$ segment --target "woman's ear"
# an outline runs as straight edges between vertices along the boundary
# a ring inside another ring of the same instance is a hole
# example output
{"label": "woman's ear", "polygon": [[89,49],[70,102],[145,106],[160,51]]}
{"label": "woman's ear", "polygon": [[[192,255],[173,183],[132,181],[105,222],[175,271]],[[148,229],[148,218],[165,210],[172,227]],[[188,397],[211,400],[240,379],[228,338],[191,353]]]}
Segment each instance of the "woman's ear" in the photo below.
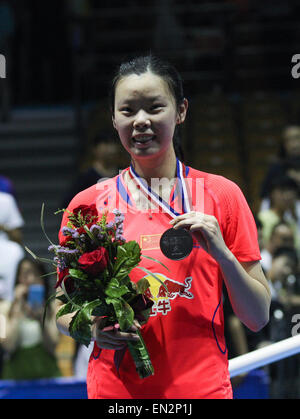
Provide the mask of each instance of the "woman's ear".
{"label": "woman's ear", "polygon": [[115,130],[116,128],[116,126],[114,116],[112,116],[112,123]]}
{"label": "woman's ear", "polygon": [[180,124],[184,122],[186,117],[188,106],[188,101],[185,97],[184,99],[180,105],[178,110],[176,122],[178,124]]}

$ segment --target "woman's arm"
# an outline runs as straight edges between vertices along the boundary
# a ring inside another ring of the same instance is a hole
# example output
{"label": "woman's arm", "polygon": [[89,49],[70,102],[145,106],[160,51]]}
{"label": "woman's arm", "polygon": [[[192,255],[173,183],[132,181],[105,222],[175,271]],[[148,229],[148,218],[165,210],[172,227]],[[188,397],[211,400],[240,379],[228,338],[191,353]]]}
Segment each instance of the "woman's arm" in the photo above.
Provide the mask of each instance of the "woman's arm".
{"label": "woman's arm", "polygon": [[255,332],[263,328],[269,322],[269,312],[271,300],[271,296],[267,281],[263,273],[260,262],[248,262],[240,263],[231,252],[219,262],[232,307],[235,313],[244,324],[251,330]]}
{"label": "woman's arm", "polygon": [[223,239],[217,219],[213,216],[193,211],[177,217],[171,222],[174,228],[187,228],[194,234],[202,248],[214,258],[218,263],[222,272],[232,306],[235,313],[238,317],[247,327],[253,331],[258,331],[267,324],[269,317],[269,311],[271,300],[271,296],[267,281],[264,275],[259,262],[252,262],[240,263],[228,248]]}

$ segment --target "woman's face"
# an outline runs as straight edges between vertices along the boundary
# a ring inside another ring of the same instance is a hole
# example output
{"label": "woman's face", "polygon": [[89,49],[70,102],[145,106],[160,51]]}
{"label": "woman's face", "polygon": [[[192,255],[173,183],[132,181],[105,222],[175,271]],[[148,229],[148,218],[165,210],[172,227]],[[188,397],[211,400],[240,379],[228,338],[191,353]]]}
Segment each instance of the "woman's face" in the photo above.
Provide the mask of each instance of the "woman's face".
{"label": "woman's face", "polygon": [[26,260],[22,262],[19,272],[19,277],[18,279],[19,283],[28,286],[34,284],[43,284],[43,280],[40,277],[38,270],[31,262]]}
{"label": "woman's face", "polygon": [[282,281],[284,281],[287,277],[295,272],[295,267],[293,262],[289,257],[285,255],[281,255],[274,259],[272,263],[273,276],[273,280]]}
{"label": "woman's face", "polygon": [[297,193],[296,191],[292,189],[288,189],[274,188],[274,189],[271,193],[272,208],[273,207],[282,210],[286,210],[293,209],[297,199]]}
{"label": "woman's face", "polygon": [[293,126],[288,128],[287,128],[284,134],[284,144],[286,151],[288,155],[293,157],[298,156],[300,156],[300,127]]}
{"label": "woman's face", "polygon": [[187,102],[185,99],[182,105],[177,109],[175,100],[166,82],[160,77],[149,72],[140,75],[132,74],[121,79],[117,84],[115,91],[115,106],[114,111],[113,124],[119,135],[122,144],[134,160],[138,159],[157,156],[169,150],[173,147],[172,142],[174,132],[176,125],[184,121],[187,109]]}

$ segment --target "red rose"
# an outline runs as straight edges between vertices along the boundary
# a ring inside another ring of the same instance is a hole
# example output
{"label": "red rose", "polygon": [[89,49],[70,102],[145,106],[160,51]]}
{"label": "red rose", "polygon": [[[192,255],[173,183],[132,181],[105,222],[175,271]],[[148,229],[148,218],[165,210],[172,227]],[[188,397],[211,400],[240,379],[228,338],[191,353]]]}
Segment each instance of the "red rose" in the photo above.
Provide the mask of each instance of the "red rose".
{"label": "red rose", "polygon": [[86,219],[87,222],[90,222],[91,218],[96,216],[97,218],[98,214],[97,209],[95,204],[91,204],[93,205],[81,205],[73,209],[73,213],[77,218],[80,211],[81,216]]}
{"label": "red rose", "polygon": [[[84,227],[79,227],[77,230],[77,231],[80,235],[82,234],[86,234],[86,231]],[[94,223],[95,222],[91,222],[89,223],[88,224],[87,222],[86,227],[88,227],[89,230],[90,228]]]}
{"label": "red rose", "polygon": [[92,275],[96,275],[101,272],[105,269],[108,263],[109,257],[109,255],[107,251],[103,246],[98,249],[88,253],[83,253],[78,260],[78,262],[83,270],[91,274]]}
{"label": "red rose", "polygon": [[66,268],[61,271],[59,271],[58,276],[58,280],[55,286],[55,288],[59,287],[63,281],[64,279],[64,282],[69,278],[63,279],[69,275],[69,270],[70,269]]}

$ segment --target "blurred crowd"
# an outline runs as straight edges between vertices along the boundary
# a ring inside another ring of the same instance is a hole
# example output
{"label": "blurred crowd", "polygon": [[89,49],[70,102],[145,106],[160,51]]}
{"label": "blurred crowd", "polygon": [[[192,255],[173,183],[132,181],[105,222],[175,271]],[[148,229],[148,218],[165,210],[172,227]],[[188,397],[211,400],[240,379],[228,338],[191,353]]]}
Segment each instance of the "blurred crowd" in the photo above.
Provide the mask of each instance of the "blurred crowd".
{"label": "blurred crowd", "polygon": [[[92,343],[88,349],[75,344],[72,339],[60,334],[56,326],[54,300],[49,300],[43,325],[44,310],[47,301],[55,292],[54,286],[56,278],[43,263],[35,259],[26,252],[22,231],[24,220],[19,208],[15,185],[6,177],[0,174],[0,379],[7,379],[20,380],[58,377],[64,375],[73,375],[79,378],[85,378],[88,361],[92,348]],[[99,131],[87,141],[85,156],[69,188],[61,199],[61,208],[66,208],[71,199],[79,192],[95,184],[99,179],[115,176],[124,165],[120,151],[120,145],[112,136],[111,132],[104,131]],[[62,358],[68,358],[71,365],[67,366],[65,360],[60,358],[58,350],[62,343]],[[66,339],[73,342],[66,343]]]}
{"label": "blurred crowd", "polygon": [[[300,126],[286,126],[282,133],[282,140],[279,150],[278,158],[266,170],[266,176],[261,185],[260,208],[255,217],[261,254],[261,264],[269,283],[272,299],[269,324],[258,333],[253,333],[243,326],[233,313],[226,291],[224,289],[224,302],[225,328],[229,359],[292,336],[297,315],[300,311],[300,277],[299,273],[300,239],[300,201],[299,197],[300,185]],[[265,367],[265,371],[269,381],[269,392],[271,398],[300,398],[300,356],[296,355]],[[245,375],[233,378],[233,386],[237,387],[243,382]]]}
{"label": "blurred crowd", "polygon": [[[224,296],[225,332],[229,359],[292,336],[294,314],[300,313],[300,278],[299,271],[300,241],[300,201],[299,197],[300,179],[300,126],[287,126],[282,133],[282,143],[278,158],[270,167],[266,167],[266,176],[261,186],[260,209],[254,216],[256,222],[261,253],[261,264],[269,283],[272,295],[272,303],[269,323],[260,333],[253,333],[243,326],[233,313],[225,288]],[[24,221],[19,209],[15,188],[11,180],[1,175],[0,180],[0,316],[5,319],[5,332],[0,330],[0,379],[29,379],[51,377],[57,377],[64,374],[60,367],[57,357],[57,350],[61,337],[56,327],[53,302],[49,304],[43,328],[42,321],[45,302],[53,292],[53,277],[42,264],[25,254],[22,233]],[[99,178],[113,176],[119,172],[120,166],[119,144],[106,132],[99,132],[89,144],[85,164],[79,169],[67,193],[62,199],[62,207],[66,207],[71,198],[78,192],[96,183]],[[300,379],[299,356],[294,356],[264,368],[270,380],[270,397],[300,397]],[[84,378],[91,349],[73,345],[71,374],[79,378]],[[238,387],[246,377],[240,376],[232,380],[234,387]]]}

